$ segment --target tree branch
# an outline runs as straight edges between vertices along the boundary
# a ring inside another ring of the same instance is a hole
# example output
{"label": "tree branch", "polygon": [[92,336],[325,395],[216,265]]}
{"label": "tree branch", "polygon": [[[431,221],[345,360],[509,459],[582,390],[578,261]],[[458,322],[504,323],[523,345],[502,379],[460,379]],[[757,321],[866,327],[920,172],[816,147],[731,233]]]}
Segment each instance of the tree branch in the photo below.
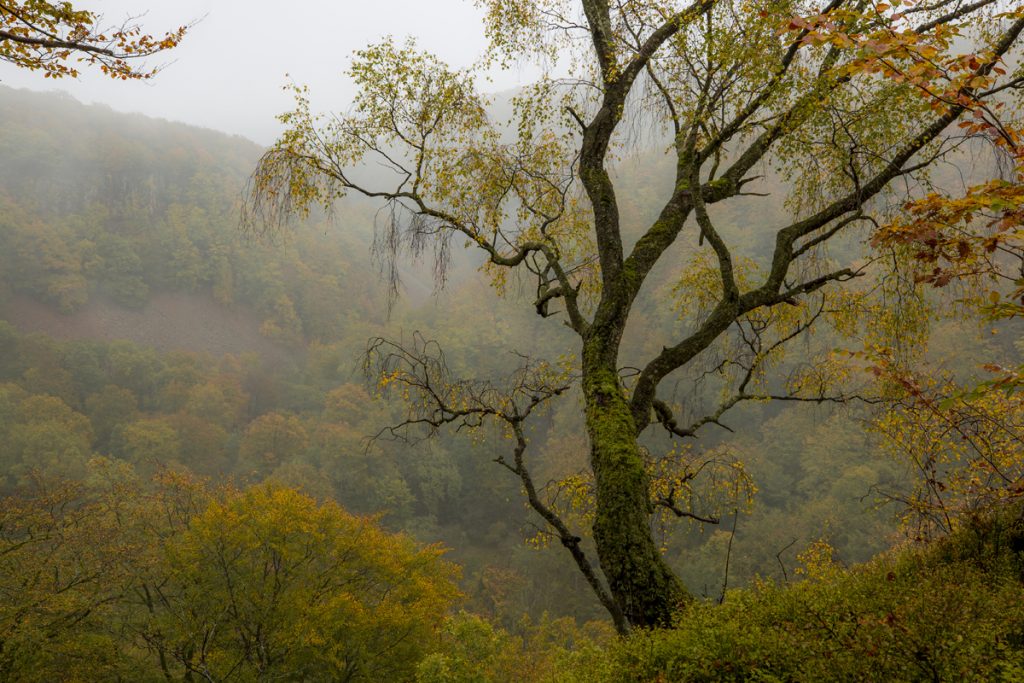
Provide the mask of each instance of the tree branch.
{"label": "tree branch", "polygon": [[580,545],[582,539],[571,531],[562,519],[540,499],[524,459],[528,444],[523,425],[535,409],[568,390],[571,384],[549,376],[545,365],[528,361],[500,387],[488,382],[457,380],[450,378],[444,356],[438,344],[415,333],[411,348],[379,337],[370,341],[364,363],[368,376],[385,387],[394,382],[404,387],[410,412],[404,421],[379,433],[378,437],[386,431],[400,438],[407,438],[404,431],[413,426],[425,426],[432,435],[441,426],[455,424],[459,427],[478,428],[484,419],[495,419],[511,431],[516,441],[511,464],[500,454],[494,461],[519,477],[531,507],[554,530],[601,603],[608,610],[620,634],[628,633],[628,624],[619,606],[598,577],[592,564]]}

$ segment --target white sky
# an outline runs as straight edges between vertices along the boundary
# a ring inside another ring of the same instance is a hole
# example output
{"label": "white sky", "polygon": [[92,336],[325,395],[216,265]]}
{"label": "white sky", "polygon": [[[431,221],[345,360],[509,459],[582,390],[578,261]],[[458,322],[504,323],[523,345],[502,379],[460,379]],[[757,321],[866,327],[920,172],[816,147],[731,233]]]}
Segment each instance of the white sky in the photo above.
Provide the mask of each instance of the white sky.
{"label": "white sky", "polygon": [[[177,49],[151,58],[150,65],[168,64],[151,82],[115,82],[90,73],[76,80],[53,81],[0,62],[0,84],[37,90],[65,90],[81,101],[104,103],[119,111],[136,112],[242,135],[268,145],[280,130],[274,116],[291,108],[291,97],[282,91],[288,73],[293,81],[310,85],[315,108],[345,110],[355,91],[343,74],[354,51],[389,34],[399,37],[416,36],[421,47],[436,53],[453,66],[470,66],[486,49],[480,10],[469,0],[198,0],[80,0],[74,4],[104,14],[103,26],[121,23],[127,17],[146,13],[139,21],[148,33],[158,34],[198,18],[203,18]],[[525,71],[495,73],[486,90],[507,90],[529,79]]]}

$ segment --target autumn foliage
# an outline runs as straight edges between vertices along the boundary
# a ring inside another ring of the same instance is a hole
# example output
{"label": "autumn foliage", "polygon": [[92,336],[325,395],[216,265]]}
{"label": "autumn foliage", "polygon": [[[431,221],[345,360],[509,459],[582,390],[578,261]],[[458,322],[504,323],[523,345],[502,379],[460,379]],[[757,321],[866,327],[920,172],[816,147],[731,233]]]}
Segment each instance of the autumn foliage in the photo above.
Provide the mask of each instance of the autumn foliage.
{"label": "autumn foliage", "polygon": [[127,466],[96,459],[86,483],[41,483],[30,493],[0,503],[0,678],[24,681],[195,678],[206,680],[259,680],[271,677],[311,680],[379,681],[407,679],[434,641],[434,635],[456,595],[454,566],[442,560],[440,548],[420,548],[406,537],[385,533],[371,519],[354,517],[332,502],[319,503],[290,489],[266,485],[245,490],[209,487],[191,476],[164,471],[151,486],[138,481]]}
{"label": "autumn foliage", "polygon": [[6,0],[0,4],[0,60],[21,68],[42,72],[45,78],[78,77],[81,66],[96,67],[103,73],[113,78],[123,80],[151,78],[159,69],[135,66],[130,62],[176,47],[190,27],[182,26],[161,36],[148,35],[130,19],[119,26],[104,26],[102,16],[96,11],[78,8],[66,1],[53,3],[40,0]]}

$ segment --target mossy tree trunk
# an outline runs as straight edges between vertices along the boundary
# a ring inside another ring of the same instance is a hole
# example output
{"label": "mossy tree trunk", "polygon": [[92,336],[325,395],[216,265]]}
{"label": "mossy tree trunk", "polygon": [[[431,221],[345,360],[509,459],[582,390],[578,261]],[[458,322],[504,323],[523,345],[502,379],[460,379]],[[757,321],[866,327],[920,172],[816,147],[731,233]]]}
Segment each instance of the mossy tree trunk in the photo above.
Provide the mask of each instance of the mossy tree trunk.
{"label": "mossy tree trunk", "polygon": [[600,563],[611,593],[629,623],[635,627],[664,627],[671,624],[672,615],[690,594],[664,560],[651,534],[651,506],[645,461],[637,437],[636,425],[614,365],[602,360],[606,340],[592,339],[585,346],[583,363],[586,424],[590,442],[590,456],[596,484],[596,515],[593,525],[593,535]]}

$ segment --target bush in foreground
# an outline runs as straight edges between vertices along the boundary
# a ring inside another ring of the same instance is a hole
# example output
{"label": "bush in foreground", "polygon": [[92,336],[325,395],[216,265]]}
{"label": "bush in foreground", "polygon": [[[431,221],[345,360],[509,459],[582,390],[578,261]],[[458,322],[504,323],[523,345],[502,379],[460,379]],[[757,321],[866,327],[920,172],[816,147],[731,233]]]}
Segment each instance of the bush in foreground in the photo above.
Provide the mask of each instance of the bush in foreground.
{"label": "bush in foreground", "polygon": [[722,607],[698,602],[683,611],[675,629],[638,633],[606,649],[581,650],[567,656],[556,679],[578,683],[606,681],[895,681],[1024,681],[1024,518],[1019,507],[994,516],[972,520],[951,537],[927,547],[896,550],[849,571],[823,562],[812,568],[809,579],[792,585],[761,584],[752,589],[731,591]]}

